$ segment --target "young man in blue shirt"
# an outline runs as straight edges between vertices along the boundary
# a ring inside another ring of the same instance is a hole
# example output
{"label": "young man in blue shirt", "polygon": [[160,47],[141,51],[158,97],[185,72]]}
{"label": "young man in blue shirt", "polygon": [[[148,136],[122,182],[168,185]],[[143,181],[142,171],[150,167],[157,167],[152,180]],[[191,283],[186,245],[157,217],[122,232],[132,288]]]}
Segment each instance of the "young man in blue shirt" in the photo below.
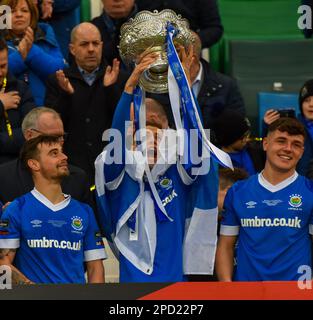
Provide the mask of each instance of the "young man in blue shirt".
{"label": "young man in blue shirt", "polygon": [[[68,195],[63,194],[60,183],[63,177],[69,175],[67,157],[62,150],[62,143],[59,137],[42,135],[26,142],[22,150],[21,158],[32,174],[35,188],[30,192],[18,198],[9,205],[2,214],[0,224],[0,265],[8,265],[12,267],[13,283],[85,283],[84,268],[84,261],[86,263],[88,282],[93,283],[104,283],[104,271],[102,260],[106,257],[101,236],[91,208],[87,205],[73,199]],[[12,266],[14,260],[15,267]]]}
{"label": "young man in blue shirt", "polygon": [[[218,278],[222,281],[283,281],[299,280],[298,268],[303,265],[311,265],[311,234],[313,234],[313,182],[297,174],[296,166],[304,151],[305,130],[303,126],[298,120],[290,118],[280,118],[269,126],[268,134],[263,143],[267,158],[264,170],[259,174],[252,176],[247,180],[236,183],[229,190],[225,200],[216,260]],[[233,278],[233,267],[234,247],[238,239],[237,258],[237,267]]]}

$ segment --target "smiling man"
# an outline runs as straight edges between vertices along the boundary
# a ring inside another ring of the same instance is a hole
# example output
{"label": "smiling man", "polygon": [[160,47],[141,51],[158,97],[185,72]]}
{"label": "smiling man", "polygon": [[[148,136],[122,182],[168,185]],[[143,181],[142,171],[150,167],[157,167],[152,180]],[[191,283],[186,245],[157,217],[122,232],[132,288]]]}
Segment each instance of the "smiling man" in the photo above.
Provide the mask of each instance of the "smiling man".
{"label": "smiling man", "polygon": [[[313,234],[313,200],[312,196],[313,182],[297,174],[296,166],[304,151],[305,130],[303,126],[298,120],[290,118],[280,118],[270,125],[267,137],[263,140],[263,145],[267,158],[264,170],[259,174],[234,184],[228,191],[224,204],[224,210],[216,258],[217,274],[220,281],[268,281],[299,280],[298,268],[303,265],[311,266],[311,238],[309,234]],[[237,266],[233,276],[233,269],[234,247],[238,239],[237,260]]]}
{"label": "smiling man", "polygon": [[[84,261],[86,263],[88,283],[99,283],[104,282],[104,271],[102,261],[106,257],[101,236],[98,229],[92,210],[89,206],[73,199],[62,192],[61,183],[62,179],[69,175],[67,157],[63,152],[60,137],[54,136],[41,135],[26,142],[21,153],[21,158],[32,174],[35,187],[32,191],[18,198],[9,205],[2,214],[0,222],[0,265],[8,265],[12,267],[13,283],[85,283],[84,270]],[[12,266],[13,260],[16,268]]]}

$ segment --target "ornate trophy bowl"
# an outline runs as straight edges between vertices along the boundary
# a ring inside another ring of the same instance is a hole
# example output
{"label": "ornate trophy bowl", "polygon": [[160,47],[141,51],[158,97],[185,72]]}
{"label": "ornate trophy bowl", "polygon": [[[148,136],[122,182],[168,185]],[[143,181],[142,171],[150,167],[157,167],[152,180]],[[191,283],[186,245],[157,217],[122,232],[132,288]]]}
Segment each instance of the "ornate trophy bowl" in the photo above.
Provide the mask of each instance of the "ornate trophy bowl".
{"label": "ornate trophy bowl", "polygon": [[160,12],[141,11],[133,18],[122,25],[121,30],[119,49],[122,60],[128,66],[132,66],[137,62],[139,57],[145,50],[147,54],[151,52],[156,52],[160,55],[155,62],[143,74],[140,79],[140,85],[147,91],[153,93],[163,93],[168,92],[167,75],[168,65],[165,41],[166,37],[166,28],[167,22],[171,22],[172,25],[179,30],[174,42],[180,44],[187,48],[192,41],[193,37],[187,20],[178,15],[169,8]]}

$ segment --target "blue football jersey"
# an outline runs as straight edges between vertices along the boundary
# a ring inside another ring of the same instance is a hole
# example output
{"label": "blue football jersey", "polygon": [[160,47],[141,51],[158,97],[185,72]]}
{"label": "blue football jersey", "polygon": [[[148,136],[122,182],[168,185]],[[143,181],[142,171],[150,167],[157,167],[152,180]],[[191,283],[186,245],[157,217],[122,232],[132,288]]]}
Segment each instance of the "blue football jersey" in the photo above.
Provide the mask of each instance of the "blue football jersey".
{"label": "blue football jersey", "polygon": [[14,264],[26,277],[36,283],[85,283],[83,262],[97,260],[106,258],[102,239],[91,208],[87,205],[73,199],[69,196],[59,204],[54,205],[35,189],[34,190],[18,198],[9,205],[2,215],[0,225],[0,248],[17,249]]}
{"label": "blue football jersey", "polygon": [[[127,259],[122,255],[120,255],[120,282],[170,282],[183,281],[183,243],[185,226],[186,212],[186,199],[189,186],[184,185],[181,181],[175,165],[173,165],[167,170],[166,174],[160,176],[156,185],[161,200],[169,216],[172,220],[163,219],[156,204],[154,202],[151,196],[151,191],[147,182],[145,184],[145,196],[144,200],[145,212],[149,210],[153,210],[156,217],[156,247],[153,270],[152,274],[145,274],[138,269]],[[151,209],[147,208],[151,202]]]}
{"label": "blue football jersey", "polygon": [[238,182],[230,188],[225,199],[221,229],[220,234],[228,236],[238,235],[237,264],[234,280],[243,281],[278,281],[299,280],[298,268],[303,265],[311,266],[311,235],[313,231],[313,182],[295,173],[293,176],[274,186],[264,179],[262,174],[252,176],[247,180]]}

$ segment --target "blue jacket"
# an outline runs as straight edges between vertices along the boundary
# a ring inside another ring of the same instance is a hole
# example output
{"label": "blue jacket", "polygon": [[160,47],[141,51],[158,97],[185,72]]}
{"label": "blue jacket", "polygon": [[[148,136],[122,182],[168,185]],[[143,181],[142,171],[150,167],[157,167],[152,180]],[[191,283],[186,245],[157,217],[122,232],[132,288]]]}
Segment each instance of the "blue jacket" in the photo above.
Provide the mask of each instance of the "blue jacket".
{"label": "blue jacket", "polygon": [[38,29],[35,35],[35,40],[31,49],[28,54],[27,58],[24,60],[17,49],[17,45],[11,40],[7,41],[9,49],[9,69],[17,78],[23,80],[30,85],[31,91],[37,106],[42,106],[44,101],[45,93],[45,82],[48,76],[54,73],[58,70],[64,68],[64,60],[58,44],[53,30],[51,26],[45,23],[38,23]]}

